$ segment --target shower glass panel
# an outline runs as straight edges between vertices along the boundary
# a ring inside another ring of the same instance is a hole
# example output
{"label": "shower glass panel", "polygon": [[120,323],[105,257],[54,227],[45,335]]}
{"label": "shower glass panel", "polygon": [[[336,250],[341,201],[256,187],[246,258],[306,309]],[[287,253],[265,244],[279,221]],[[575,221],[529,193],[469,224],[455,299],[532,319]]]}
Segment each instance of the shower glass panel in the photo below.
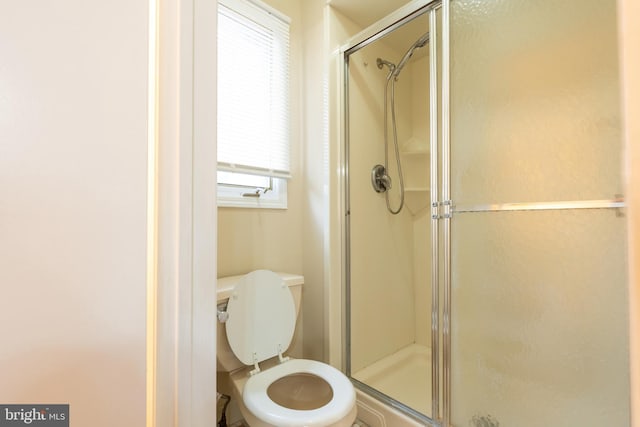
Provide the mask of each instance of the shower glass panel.
{"label": "shower glass panel", "polygon": [[615,2],[598,0],[557,0],[492,2],[473,0],[450,0],[451,57],[451,197],[454,208],[451,223],[451,303],[450,414],[445,414],[452,426],[629,426],[626,236],[623,197]]}
{"label": "shower glass panel", "polygon": [[431,296],[432,270],[430,196],[430,145],[437,120],[431,120],[432,108],[430,81],[433,74],[433,85],[437,87],[435,70],[431,75],[431,51],[436,52],[437,32],[432,23],[437,23],[440,15],[432,5],[414,14],[403,22],[374,35],[370,40],[345,53],[346,100],[347,119],[346,152],[348,175],[347,183],[348,251],[348,372],[358,387],[426,422],[432,414]]}
{"label": "shower glass panel", "polygon": [[629,427],[627,306],[626,282],[625,221],[612,210],[569,209],[540,211],[467,213],[456,216],[452,228],[453,265],[452,286],[452,426],[519,426],[523,427],[554,426],[608,426]]}
{"label": "shower glass panel", "polygon": [[490,2],[474,0],[451,0],[451,107],[452,137],[451,152],[455,170],[451,177],[457,205],[514,202],[593,200],[611,199],[624,191],[620,166],[622,148],[617,48],[616,1],[586,0],[562,0]]}

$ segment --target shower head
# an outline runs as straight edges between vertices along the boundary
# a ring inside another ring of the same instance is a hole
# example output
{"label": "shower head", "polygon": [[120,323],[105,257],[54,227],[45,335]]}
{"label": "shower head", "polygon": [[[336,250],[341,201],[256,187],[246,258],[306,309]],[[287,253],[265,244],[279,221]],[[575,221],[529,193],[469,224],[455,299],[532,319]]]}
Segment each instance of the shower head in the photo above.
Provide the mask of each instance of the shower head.
{"label": "shower head", "polygon": [[396,68],[396,65],[388,61],[384,60],[378,57],[376,61],[378,69],[382,69],[385,65],[389,68],[389,71],[386,78],[388,83],[389,82]]}
{"label": "shower head", "polygon": [[430,37],[428,32],[424,34],[417,40],[413,44],[408,50],[403,57],[393,72],[393,76],[397,79],[402,69],[406,64],[413,54],[416,49],[424,47],[429,41]]}
{"label": "shower head", "polygon": [[385,65],[389,67],[390,71],[392,72],[395,70],[396,66],[396,65],[390,62],[380,58],[377,58],[376,62],[379,69],[382,69]]}

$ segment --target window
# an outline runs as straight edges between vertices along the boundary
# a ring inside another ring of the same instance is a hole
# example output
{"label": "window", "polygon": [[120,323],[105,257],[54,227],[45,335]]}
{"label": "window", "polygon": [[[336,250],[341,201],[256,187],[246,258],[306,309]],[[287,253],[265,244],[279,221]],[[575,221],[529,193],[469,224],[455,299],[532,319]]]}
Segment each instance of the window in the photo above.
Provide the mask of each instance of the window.
{"label": "window", "polygon": [[287,208],[286,183],[290,176],[289,73],[289,19],[268,6],[253,0],[219,0],[218,13],[218,206]]}

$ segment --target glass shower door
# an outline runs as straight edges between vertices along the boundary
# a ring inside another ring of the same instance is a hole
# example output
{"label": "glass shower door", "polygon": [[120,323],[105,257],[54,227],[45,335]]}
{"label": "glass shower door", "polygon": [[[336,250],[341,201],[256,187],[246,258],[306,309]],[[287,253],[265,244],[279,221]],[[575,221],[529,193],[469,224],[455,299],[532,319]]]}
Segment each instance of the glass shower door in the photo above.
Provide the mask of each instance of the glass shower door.
{"label": "glass shower door", "polygon": [[452,426],[629,426],[626,237],[623,196],[615,1],[592,0],[487,2],[475,0],[450,0],[451,52],[451,181],[452,217],[450,223],[451,261],[450,304],[450,381],[448,417]]}
{"label": "glass shower door", "polygon": [[345,50],[346,134],[345,155],[347,175],[345,200],[347,285],[347,373],[359,389],[427,424],[437,416],[437,375],[433,375],[438,359],[431,320],[433,264],[431,206],[433,176],[431,147],[436,144],[438,116],[437,95],[440,91],[437,72],[438,59],[441,55],[439,2],[417,6],[400,20],[389,20],[389,26],[382,25],[366,39]]}

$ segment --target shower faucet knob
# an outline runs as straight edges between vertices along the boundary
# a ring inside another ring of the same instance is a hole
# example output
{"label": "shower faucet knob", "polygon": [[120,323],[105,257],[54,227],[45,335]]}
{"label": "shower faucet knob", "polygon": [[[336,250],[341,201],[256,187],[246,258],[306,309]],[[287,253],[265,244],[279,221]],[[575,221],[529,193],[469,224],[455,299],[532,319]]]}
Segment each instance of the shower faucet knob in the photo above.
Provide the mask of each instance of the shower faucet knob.
{"label": "shower faucet knob", "polygon": [[371,174],[371,182],[374,189],[377,193],[382,193],[392,188],[391,179],[387,173],[386,175],[386,168],[382,165],[378,164],[373,167]]}

